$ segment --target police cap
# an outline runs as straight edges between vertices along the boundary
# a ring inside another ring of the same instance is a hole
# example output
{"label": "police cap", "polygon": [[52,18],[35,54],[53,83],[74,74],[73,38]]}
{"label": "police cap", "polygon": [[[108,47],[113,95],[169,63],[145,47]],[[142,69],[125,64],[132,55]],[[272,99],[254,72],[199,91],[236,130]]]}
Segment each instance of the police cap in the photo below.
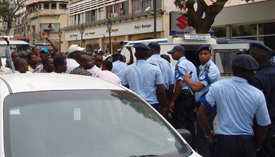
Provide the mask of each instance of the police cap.
{"label": "police cap", "polygon": [[174,46],[173,49],[167,52],[168,54],[172,54],[177,51],[180,51],[184,53],[185,52],[185,48],[183,46],[179,45],[178,46]]}
{"label": "police cap", "polygon": [[268,47],[260,43],[250,43],[250,47],[249,51],[254,50],[258,50],[268,55],[269,56],[273,56],[274,54],[274,52]]}
{"label": "police cap", "polygon": [[206,50],[210,53],[211,53],[211,49],[210,45],[203,45],[199,47],[195,53],[197,56],[201,50]]}
{"label": "police cap", "polygon": [[237,55],[233,58],[232,63],[232,67],[235,67],[250,71],[256,71],[259,67],[259,66],[257,62],[254,58],[249,55],[245,54],[241,54]]}
{"label": "police cap", "polygon": [[141,43],[136,43],[138,44],[134,44],[133,46],[136,50],[136,52],[146,52],[151,49],[150,47],[146,45]]}
{"label": "police cap", "polygon": [[156,42],[150,42],[148,45],[149,47],[153,49],[160,50],[160,45]]}
{"label": "police cap", "polygon": [[119,53],[116,53],[112,54],[112,57],[119,56],[123,56]]}

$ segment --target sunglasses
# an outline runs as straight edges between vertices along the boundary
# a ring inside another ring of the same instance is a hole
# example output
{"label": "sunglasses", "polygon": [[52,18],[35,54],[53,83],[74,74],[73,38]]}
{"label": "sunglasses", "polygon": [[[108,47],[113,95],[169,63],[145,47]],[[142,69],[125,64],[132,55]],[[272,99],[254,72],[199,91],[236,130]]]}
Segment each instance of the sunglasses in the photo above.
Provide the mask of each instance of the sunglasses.
{"label": "sunglasses", "polygon": [[99,60],[95,59],[96,62],[102,62],[104,60]]}

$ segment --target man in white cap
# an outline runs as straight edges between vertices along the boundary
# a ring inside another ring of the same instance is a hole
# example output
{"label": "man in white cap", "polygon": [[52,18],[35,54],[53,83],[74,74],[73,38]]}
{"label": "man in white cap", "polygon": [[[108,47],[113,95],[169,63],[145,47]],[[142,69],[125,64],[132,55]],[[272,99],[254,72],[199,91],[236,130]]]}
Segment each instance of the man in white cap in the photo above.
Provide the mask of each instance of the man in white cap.
{"label": "man in white cap", "polygon": [[82,55],[83,51],[85,48],[83,48],[75,44],[73,45],[71,45],[68,50],[69,55],[67,59],[67,69],[66,73],[70,74],[71,71],[75,68],[79,66],[79,63],[77,61],[80,57]]}

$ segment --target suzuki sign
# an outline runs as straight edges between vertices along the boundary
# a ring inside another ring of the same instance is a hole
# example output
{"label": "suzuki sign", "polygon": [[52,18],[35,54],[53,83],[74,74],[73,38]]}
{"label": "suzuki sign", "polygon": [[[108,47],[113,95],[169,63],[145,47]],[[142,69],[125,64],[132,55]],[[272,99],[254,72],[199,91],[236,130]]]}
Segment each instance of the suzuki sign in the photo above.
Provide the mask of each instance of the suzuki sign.
{"label": "suzuki sign", "polygon": [[172,35],[177,35],[177,36],[186,34],[190,34],[192,30],[192,28],[187,24],[188,20],[185,16],[184,17],[185,12],[179,11],[171,11],[170,14],[170,32],[172,31],[175,33]]}

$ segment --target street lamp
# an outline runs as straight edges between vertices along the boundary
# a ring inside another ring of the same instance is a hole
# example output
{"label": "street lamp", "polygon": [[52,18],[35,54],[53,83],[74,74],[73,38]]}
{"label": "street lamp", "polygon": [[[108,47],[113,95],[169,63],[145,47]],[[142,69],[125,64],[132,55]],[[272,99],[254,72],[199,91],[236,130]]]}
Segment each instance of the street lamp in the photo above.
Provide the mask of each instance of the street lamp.
{"label": "street lamp", "polygon": [[112,22],[111,23],[110,19],[108,19],[107,24],[107,28],[109,32],[109,52],[111,55],[111,36]]}
{"label": "street lamp", "polygon": [[81,46],[82,48],[82,44],[83,40],[82,42],[83,36],[83,34],[85,29],[82,23],[80,28],[81,40]]}
{"label": "street lamp", "polygon": [[61,52],[61,40],[62,32],[60,28],[59,28],[58,32],[59,40],[59,49]]}
{"label": "street lamp", "polygon": [[38,30],[37,37],[37,42],[39,42],[40,38],[40,23],[39,25],[40,21],[39,19],[40,13],[40,12],[44,10],[44,8],[41,8],[39,12],[38,13],[38,28],[37,26]]}

